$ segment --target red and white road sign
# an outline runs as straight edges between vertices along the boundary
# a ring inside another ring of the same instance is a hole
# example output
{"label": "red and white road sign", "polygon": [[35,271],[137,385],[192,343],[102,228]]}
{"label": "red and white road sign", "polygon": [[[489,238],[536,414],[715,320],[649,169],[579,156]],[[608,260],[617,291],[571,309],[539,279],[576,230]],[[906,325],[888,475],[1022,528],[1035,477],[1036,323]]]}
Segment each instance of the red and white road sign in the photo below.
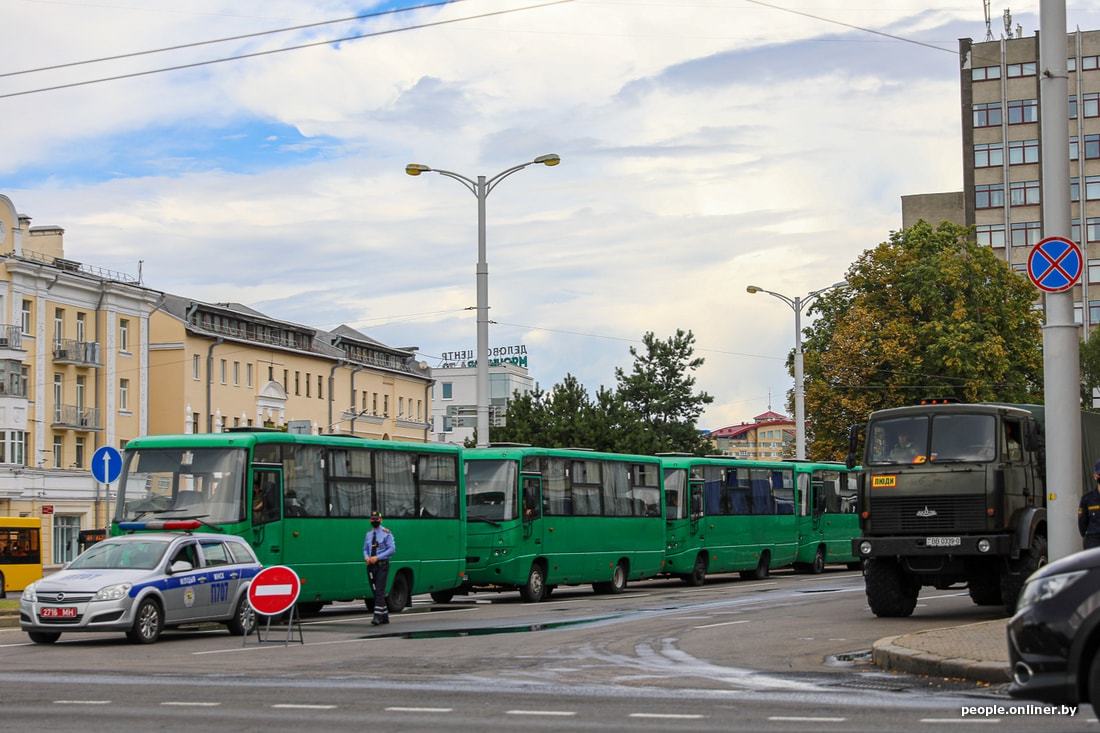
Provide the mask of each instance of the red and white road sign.
{"label": "red and white road sign", "polygon": [[248,591],[249,602],[257,613],[267,616],[281,614],[293,606],[299,595],[301,583],[297,575],[291,568],[284,566],[273,566],[261,570],[253,579]]}

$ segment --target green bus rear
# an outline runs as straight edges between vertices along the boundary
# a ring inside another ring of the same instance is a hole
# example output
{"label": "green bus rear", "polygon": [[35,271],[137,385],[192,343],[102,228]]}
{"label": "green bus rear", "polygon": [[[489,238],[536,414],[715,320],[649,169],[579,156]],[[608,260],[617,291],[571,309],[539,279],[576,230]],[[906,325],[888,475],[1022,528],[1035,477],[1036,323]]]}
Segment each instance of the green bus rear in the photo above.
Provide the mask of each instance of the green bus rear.
{"label": "green bus rear", "polygon": [[658,458],[577,450],[524,447],[501,447],[463,451],[467,498],[467,546],[466,569],[469,589],[519,589],[525,601],[534,602],[544,599],[555,586],[591,583],[597,592],[620,593],[628,581],[653,577],[661,572],[664,560],[664,524],[660,464]]}
{"label": "green bus rear", "polygon": [[112,533],[119,534],[118,521],[199,518],[219,531],[243,537],[251,543],[263,565],[287,565],[295,570],[303,583],[298,605],[314,612],[330,600],[371,599],[362,549],[371,510],[382,512],[385,526],[394,534],[397,550],[391,561],[388,592],[390,610],[401,611],[416,593],[445,592],[462,584],[466,537],[464,488],[460,448],[453,446],[366,440],[335,436],[314,436],[259,431],[210,434],[142,437],[128,442]]}
{"label": "green bus rear", "polygon": [[773,568],[791,565],[798,557],[799,518],[797,514],[796,472],[798,464],[786,462],[768,462],[708,457],[662,457],[667,523],[667,533],[665,573],[680,577],[690,585],[702,585],[707,574],[741,572],[744,577],[765,578]]}
{"label": "green bus rear", "polygon": [[857,478],[861,468],[847,469],[843,463],[828,462],[812,463],[796,463],[800,499],[799,510],[799,545],[795,568],[803,572],[821,573],[826,563],[844,563],[853,568],[859,566],[859,558],[852,554],[852,540],[860,535],[857,507],[858,491]]}

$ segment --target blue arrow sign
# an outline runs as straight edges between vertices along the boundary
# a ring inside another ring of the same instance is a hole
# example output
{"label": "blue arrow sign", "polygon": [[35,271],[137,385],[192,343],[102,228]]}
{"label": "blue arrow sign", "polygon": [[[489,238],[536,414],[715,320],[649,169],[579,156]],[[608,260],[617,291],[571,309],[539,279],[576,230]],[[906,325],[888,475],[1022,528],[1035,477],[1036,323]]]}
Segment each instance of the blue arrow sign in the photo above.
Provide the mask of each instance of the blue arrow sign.
{"label": "blue arrow sign", "polygon": [[1048,237],[1036,244],[1030,252],[1027,262],[1027,273],[1032,282],[1040,289],[1050,293],[1063,292],[1073,287],[1081,276],[1083,265],[1083,259],[1081,251],[1073,241],[1062,237]]}
{"label": "blue arrow sign", "polygon": [[118,479],[122,470],[122,456],[118,450],[110,446],[102,446],[93,453],[91,465],[91,472],[96,481],[103,483],[110,484]]}

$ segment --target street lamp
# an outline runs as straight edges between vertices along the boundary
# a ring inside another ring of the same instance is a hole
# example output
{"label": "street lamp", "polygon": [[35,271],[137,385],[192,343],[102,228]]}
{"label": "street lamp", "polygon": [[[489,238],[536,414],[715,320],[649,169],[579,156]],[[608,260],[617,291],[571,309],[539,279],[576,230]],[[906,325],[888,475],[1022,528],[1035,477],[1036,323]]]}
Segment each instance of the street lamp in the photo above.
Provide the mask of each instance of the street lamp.
{"label": "street lamp", "polygon": [[848,285],[847,281],[841,281],[811,292],[806,296],[792,298],[770,290],[751,285],[746,288],[749,294],[763,292],[785,302],[795,313],[795,348],[794,357],[796,448],[796,458],[801,461],[806,459],[805,440],[805,417],[803,360],[801,322],[802,311],[825,292]]}
{"label": "street lamp", "polygon": [[545,154],[524,163],[509,168],[488,179],[484,176],[478,176],[475,180],[460,174],[415,163],[408,164],[404,170],[411,176],[418,176],[422,173],[434,172],[458,181],[478,199],[478,259],[476,271],[477,301],[477,360],[476,364],[477,424],[477,447],[487,447],[489,443],[488,326],[488,267],[486,259],[486,240],[485,203],[489,194],[504,178],[533,164],[540,164],[552,167],[561,163],[558,154]]}

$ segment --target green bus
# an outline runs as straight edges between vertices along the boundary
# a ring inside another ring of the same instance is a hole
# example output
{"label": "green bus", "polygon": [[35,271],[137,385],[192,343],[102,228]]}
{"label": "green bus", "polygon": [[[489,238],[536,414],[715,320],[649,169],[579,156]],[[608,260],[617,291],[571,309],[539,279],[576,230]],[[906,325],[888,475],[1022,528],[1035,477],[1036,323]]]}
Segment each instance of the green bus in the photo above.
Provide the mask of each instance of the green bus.
{"label": "green bus", "polygon": [[387,606],[396,613],[407,607],[413,594],[446,591],[462,584],[466,538],[464,487],[459,446],[367,440],[347,437],[299,435],[254,429],[210,434],[141,437],[127,443],[112,533],[121,533],[117,522],[197,518],[218,531],[241,536],[250,542],[263,565],[289,565],[301,578],[300,610],[310,614],[333,600],[366,599],[368,608],[374,606],[361,549],[372,509],[380,511],[396,540],[397,552],[391,560]]}
{"label": "green bus", "polygon": [[860,536],[859,519],[857,509],[859,468],[848,469],[843,463],[826,462],[820,463],[800,463],[794,463],[797,476],[799,497],[799,541],[795,569],[802,572],[821,573],[826,563],[846,563],[850,569],[860,568],[860,559],[852,554],[852,539]]}
{"label": "green bus", "polygon": [[851,553],[851,540],[860,533],[856,508],[858,468],[849,470],[843,464],[796,461],[764,461],[683,455],[663,455],[662,460],[667,522],[666,574],[679,577],[691,585],[702,585],[708,573],[740,572],[743,578],[766,578],[771,569],[792,564],[797,572],[821,573],[826,563],[845,563],[856,569],[860,563]]}
{"label": "green bus", "polygon": [[463,458],[467,495],[467,589],[518,589],[524,601],[537,602],[546,598],[555,586],[591,583],[597,593],[621,593],[629,580],[654,577],[662,571],[664,560],[664,519],[659,458],[595,452],[589,450],[502,446],[464,451]]}

